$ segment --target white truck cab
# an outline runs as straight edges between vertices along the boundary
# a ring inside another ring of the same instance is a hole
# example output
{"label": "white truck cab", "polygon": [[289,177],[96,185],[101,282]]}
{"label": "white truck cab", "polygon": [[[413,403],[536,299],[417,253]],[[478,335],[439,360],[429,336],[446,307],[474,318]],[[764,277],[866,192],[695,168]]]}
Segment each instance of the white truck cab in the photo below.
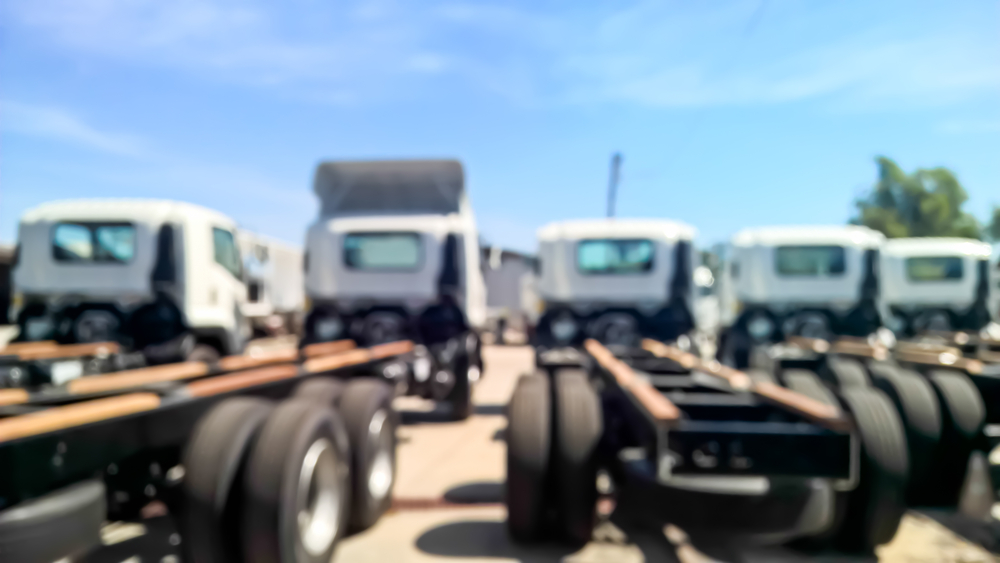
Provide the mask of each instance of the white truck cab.
{"label": "white truck cab", "polygon": [[581,345],[586,338],[593,338],[607,345],[637,345],[643,337],[676,343],[685,348],[691,347],[690,333],[695,327],[693,304],[695,293],[694,271],[695,255],[693,244],[696,230],[685,224],[673,221],[646,219],[597,219],[556,222],[543,227],[537,232],[539,269],[535,290],[545,309],[534,331],[535,349]]}
{"label": "white truck cab", "polygon": [[753,347],[781,341],[790,336],[829,338],[835,335],[870,336],[882,326],[884,311],[879,296],[879,251],[885,236],[869,228],[858,226],[789,226],[756,228],[740,231],[731,239],[723,276],[721,296],[724,326],[719,336],[718,353],[721,360],[740,369],[748,367],[750,351]]}
{"label": "white truck cab", "polygon": [[172,201],[128,199],[86,199],[47,203],[25,212],[20,221],[18,261],[13,276],[15,295],[11,316],[20,327],[19,341],[55,340],[64,344],[113,340],[142,353],[153,363],[192,359],[207,359],[241,351],[250,331],[241,310],[246,298],[234,221],[220,213],[192,204]]}
{"label": "white truck cab", "polygon": [[408,391],[452,402],[456,418],[465,418],[471,408],[470,385],[478,379],[482,368],[479,334],[486,322],[486,294],[476,222],[465,191],[463,166],[457,160],[400,160],[392,161],[333,161],[318,165],[313,188],[321,203],[320,215],[307,232],[305,288],[310,307],[306,318],[304,344],[350,338],[365,346],[403,339],[413,340],[425,358],[414,363],[408,382]]}
{"label": "white truck cab", "polygon": [[926,331],[983,330],[990,322],[997,311],[992,311],[990,268],[991,246],[983,242],[969,239],[928,237],[891,239],[883,246],[881,263],[882,279],[882,294],[890,313],[886,324],[898,334],[912,336]]}

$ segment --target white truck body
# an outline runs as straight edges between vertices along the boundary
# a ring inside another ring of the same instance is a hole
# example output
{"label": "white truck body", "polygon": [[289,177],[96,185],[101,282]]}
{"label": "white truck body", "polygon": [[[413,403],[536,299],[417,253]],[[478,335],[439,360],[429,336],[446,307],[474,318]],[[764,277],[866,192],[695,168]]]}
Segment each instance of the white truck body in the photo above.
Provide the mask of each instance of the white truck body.
{"label": "white truck body", "polygon": [[[988,295],[983,304],[994,320],[998,311],[989,305],[995,304],[996,281],[989,278],[995,275],[990,272],[991,245],[972,239],[927,237],[891,239],[883,246],[881,263],[883,299],[894,315],[889,324],[895,330],[901,330],[904,323],[902,317],[915,317],[923,312],[946,311],[954,315],[963,315],[976,304],[982,274],[986,275]],[[943,325],[934,328],[945,330],[953,328],[947,319],[939,318]]]}
{"label": "white truck body", "polygon": [[[379,305],[401,306],[413,316],[439,300],[439,282],[444,264],[445,246],[450,236],[458,241],[458,284],[460,290],[456,300],[471,327],[482,329],[486,321],[486,291],[480,260],[479,238],[473,213],[464,188],[464,174],[460,162],[449,160],[328,162],[320,165],[315,176],[314,189],[321,203],[320,216],[307,231],[307,267],[305,279],[306,294],[314,302],[335,302],[340,309],[351,312]],[[400,258],[404,263],[378,262]],[[408,256],[387,256],[399,251]],[[365,263],[352,263],[352,256]]]}
{"label": "white truck body", "polygon": [[263,325],[276,316],[282,318],[288,318],[304,314],[305,300],[303,261],[303,252],[300,248],[276,239],[241,229],[239,233],[239,241],[245,270],[248,296],[243,310],[245,315],[256,324]]}
{"label": "white truck body", "polygon": [[[594,303],[634,304],[641,308],[658,307],[669,299],[669,284],[674,272],[673,250],[678,241],[692,241],[696,232],[694,228],[679,222],[650,219],[597,219],[564,221],[549,224],[538,230],[538,256],[541,262],[541,270],[537,285],[537,292],[540,298],[548,302],[570,302],[576,307],[587,307]],[[585,240],[608,240],[648,240],[654,243],[651,269],[638,275],[596,275],[582,272],[577,263],[579,242]]]}
{"label": "white truck body", "polygon": [[722,324],[718,340],[718,357],[723,362],[741,369],[748,367],[752,348],[795,336],[832,338],[837,335],[868,336],[879,332],[888,313],[879,294],[878,254],[885,238],[881,233],[861,226],[783,226],[746,229],[735,234],[724,252],[725,258],[718,282]]}
{"label": "white truck body", "polygon": [[695,293],[693,274],[696,257],[693,242],[696,230],[686,224],[665,220],[643,219],[596,219],[555,222],[543,227],[537,232],[539,269],[535,290],[545,309],[536,329],[536,345],[543,347],[582,343],[582,337],[592,337],[609,344],[636,343],[637,337],[644,336],[672,340],[694,329]]}
{"label": "white truck body", "polygon": [[[863,278],[863,257],[866,250],[878,249],[885,240],[882,234],[865,227],[855,226],[789,226],[746,229],[732,236],[725,276],[729,280],[727,294],[723,299],[731,311],[737,302],[766,304],[779,309],[800,306],[824,305],[836,310],[847,310],[857,302]],[[793,263],[783,274],[779,258],[779,248],[791,248],[838,247],[845,249],[843,268],[795,275]]]}
{"label": "white truck body", "polygon": [[[225,354],[240,349],[249,332],[240,310],[246,300],[246,289],[241,279],[235,222],[221,213],[188,203],[172,201],[128,199],[95,199],[51,202],[25,212],[19,227],[19,258],[13,276],[16,299],[11,311],[13,320],[29,306],[44,307],[45,313],[28,319],[22,326],[22,339],[46,339],[69,333],[76,329],[64,325],[73,319],[61,318],[61,312],[95,303],[113,306],[125,318],[136,309],[155,300],[159,294],[167,295],[180,311],[185,326],[197,333],[214,334]],[[171,226],[170,245],[161,249],[163,227]]]}

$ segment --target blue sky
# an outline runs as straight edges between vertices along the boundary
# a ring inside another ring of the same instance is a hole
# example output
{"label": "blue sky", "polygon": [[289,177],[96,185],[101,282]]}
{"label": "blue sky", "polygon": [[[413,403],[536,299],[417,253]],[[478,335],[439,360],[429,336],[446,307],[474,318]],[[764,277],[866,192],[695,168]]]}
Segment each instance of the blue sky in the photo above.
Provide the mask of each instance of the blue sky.
{"label": "blue sky", "polygon": [[787,0],[716,2],[401,2],[173,0],[7,0],[0,5],[0,240],[13,241],[21,212],[45,200],[73,197],[164,197],[191,201],[224,211],[249,228],[298,243],[318,208],[310,189],[313,168],[321,158],[452,157],[463,159],[481,232],[491,241],[521,249],[534,248],[534,229],[551,220],[603,215],[610,154],[624,153],[618,215],[676,218],[697,226],[704,246],[724,239],[740,228],[754,225],[846,222],[853,200],[874,181],[874,155],[894,157],[905,169],[943,165],[953,168],[971,196],[966,208],[984,221],[992,205],[1000,203],[1000,2],[832,2]]}

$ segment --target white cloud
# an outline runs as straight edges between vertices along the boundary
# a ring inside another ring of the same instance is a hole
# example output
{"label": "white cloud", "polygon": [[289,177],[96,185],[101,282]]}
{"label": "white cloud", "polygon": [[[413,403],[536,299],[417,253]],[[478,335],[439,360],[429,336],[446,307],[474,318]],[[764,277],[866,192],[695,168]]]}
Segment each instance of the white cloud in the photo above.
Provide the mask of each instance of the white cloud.
{"label": "white cloud", "polygon": [[283,89],[307,99],[339,103],[363,103],[426,93],[426,89],[408,87],[411,80],[456,80],[517,103],[556,105],[618,103],[663,107],[778,104],[833,96],[839,105],[856,109],[945,105],[1000,92],[1000,71],[986,36],[970,32],[960,13],[950,24],[909,12],[889,21],[859,21],[856,14],[869,11],[864,4],[761,3],[756,0],[739,0],[723,4],[640,1],[619,9],[566,5],[558,11],[530,4],[521,7],[475,2],[402,3],[391,0],[331,4],[314,0],[292,0],[279,4],[225,0],[11,0],[2,14],[12,25],[71,57],[98,57],[146,67],[170,68],[211,79]]}
{"label": "white cloud", "polygon": [[1,101],[0,106],[0,128],[13,133],[65,142],[104,152],[126,156],[138,157],[148,155],[145,143],[139,138],[129,135],[104,131],[97,129],[71,113],[58,108],[34,105],[11,101]]}

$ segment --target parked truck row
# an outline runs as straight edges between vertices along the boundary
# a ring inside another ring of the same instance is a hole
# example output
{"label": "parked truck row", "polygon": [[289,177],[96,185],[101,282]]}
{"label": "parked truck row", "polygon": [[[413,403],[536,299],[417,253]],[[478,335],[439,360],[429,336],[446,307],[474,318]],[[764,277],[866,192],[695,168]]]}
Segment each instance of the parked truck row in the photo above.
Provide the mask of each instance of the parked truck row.
{"label": "parked truck row", "polygon": [[[694,251],[694,228],[672,221],[610,219],[552,223],[538,231],[538,271],[535,284],[541,312],[532,338],[539,370],[521,377],[509,407],[507,522],[512,536],[523,541],[555,537],[577,543],[590,539],[599,494],[614,499],[618,518],[655,528],[672,521],[694,534],[719,533],[814,548],[867,552],[892,539],[907,506],[938,506],[988,518],[995,497],[987,456],[996,444],[1000,348],[995,319],[998,276],[987,244],[963,239],[904,239],[887,242],[880,233],[861,227],[782,227],[745,230],[733,237],[718,278],[706,284]],[[711,285],[721,305],[715,358],[699,348],[697,311],[700,289]]]}
{"label": "parked truck row", "polygon": [[[164,503],[178,522],[190,561],[327,561],[344,531],[370,526],[390,504],[395,462],[395,395],[410,394],[436,400],[456,421],[472,414],[472,388],[484,373],[481,347],[489,314],[485,273],[495,256],[482,251],[461,163],[453,160],[322,162],[313,179],[320,213],[307,230],[304,251],[241,229],[223,214],[186,203],[130,200],[55,202],[31,210],[22,217],[13,280],[18,338],[0,353],[0,555],[41,562],[77,555],[95,545],[96,530],[106,519],[131,519],[152,500]],[[887,240],[865,227],[752,228],[735,235],[714,273],[700,262],[694,227],[676,221],[609,219],[556,222],[539,229],[537,255],[517,274],[521,298],[505,300],[506,317],[522,317],[538,369],[521,377],[508,406],[506,500],[510,535],[520,542],[557,537],[578,544],[591,538],[599,497],[612,498],[621,520],[655,528],[671,521],[691,532],[868,552],[891,539],[907,506],[933,505],[988,512],[994,491],[975,493],[975,478],[989,475],[987,456],[1000,427],[1000,378],[997,274],[988,245],[968,240]],[[298,334],[297,348],[244,354],[251,337]],[[40,529],[63,529],[60,542],[40,542]]]}

